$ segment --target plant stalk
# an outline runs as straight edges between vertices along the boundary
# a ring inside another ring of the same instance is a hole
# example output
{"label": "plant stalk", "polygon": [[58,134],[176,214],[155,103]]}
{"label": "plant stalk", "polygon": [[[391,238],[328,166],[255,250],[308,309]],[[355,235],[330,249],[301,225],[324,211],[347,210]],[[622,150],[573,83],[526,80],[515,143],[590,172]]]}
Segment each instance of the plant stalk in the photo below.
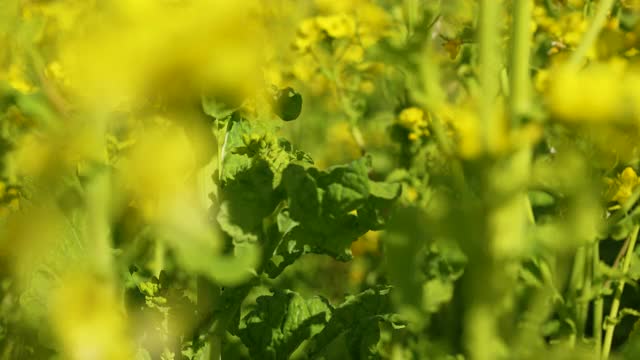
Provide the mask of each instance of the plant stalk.
{"label": "plant stalk", "polygon": [[[601,354],[602,348],[602,330],[603,308],[604,307],[602,295],[598,294],[594,302],[593,315],[593,336],[595,340],[595,348],[596,354]],[[599,268],[600,264],[599,243],[597,240],[593,245],[592,256],[592,282],[595,283],[600,280],[600,275]]]}
{"label": "plant stalk", "polygon": [[585,278],[584,273],[586,261],[586,251],[585,246],[580,246],[577,250],[574,258],[569,287],[570,285],[570,296],[574,299],[576,306],[575,316],[576,320],[577,335],[581,337],[584,331],[584,320],[581,315],[583,312],[584,305],[581,299],[581,295],[584,289],[584,282]]}
{"label": "plant stalk", "polygon": [[530,64],[531,42],[531,18],[533,2],[529,0],[515,0],[513,12],[514,24],[512,35],[511,47],[510,108],[512,124],[518,123],[522,115],[527,112],[529,107],[530,85]]}
{"label": "plant stalk", "polygon": [[479,57],[479,77],[481,89],[479,106],[481,127],[480,138],[482,146],[486,153],[494,153],[499,143],[502,134],[501,121],[496,112],[496,104],[495,100],[499,90],[500,68],[500,44],[499,17],[502,1],[498,0],[480,0],[480,16],[478,25]]}
{"label": "plant stalk", "polygon": [[[615,329],[621,298],[625,284],[624,279],[621,279],[617,285],[613,300],[611,306],[609,315],[605,324],[605,328],[606,330],[603,344],[602,355],[602,359],[608,359],[610,353],[614,331]],[[640,228],[640,225],[635,225],[630,235],[629,242],[622,266],[623,277],[627,273],[630,267],[632,257]]]}
{"label": "plant stalk", "polygon": [[580,67],[583,63],[589,50],[593,47],[606,22],[609,13],[613,7],[615,0],[600,0],[598,3],[591,23],[578,47],[571,55],[568,61],[569,68],[576,69]]}

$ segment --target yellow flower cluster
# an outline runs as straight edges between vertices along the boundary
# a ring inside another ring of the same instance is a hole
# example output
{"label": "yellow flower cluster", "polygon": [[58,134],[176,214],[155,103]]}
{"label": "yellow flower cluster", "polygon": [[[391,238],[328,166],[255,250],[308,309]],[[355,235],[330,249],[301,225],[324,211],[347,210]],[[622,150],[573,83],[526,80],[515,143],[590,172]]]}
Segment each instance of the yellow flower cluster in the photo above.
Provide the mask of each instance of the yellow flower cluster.
{"label": "yellow flower cluster", "polygon": [[566,47],[571,48],[576,47],[579,43],[588,26],[587,22],[582,11],[570,11],[561,15],[557,18],[550,16],[544,6],[538,5],[534,9],[533,17],[539,29],[547,33],[557,42],[557,46],[554,47],[552,51],[554,53]]}
{"label": "yellow flower cluster", "polygon": [[415,107],[410,107],[402,110],[396,119],[396,123],[409,131],[408,139],[412,141],[415,141],[419,139],[430,135],[429,126],[429,119],[422,109]]}
{"label": "yellow flower cluster", "polygon": [[607,192],[606,198],[610,201],[616,202],[620,204],[624,203],[629,198],[630,198],[636,186],[640,184],[640,180],[632,167],[627,167],[614,179],[606,178],[605,180],[609,188]]}
{"label": "yellow flower cluster", "polygon": [[[323,2],[319,1],[318,6],[323,15],[307,18],[300,22],[294,42],[296,60],[291,69],[291,73],[298,79],[308,84],[314,93],[319,94],[332,87],[338,86],[349,90],[370,93],[374,90],[374,85],[370,78],[380,67],[374,63],[365,60],[366,50],[384,37],[390,34],[390,21],[388,13],[376,5],[368,1]],[[353,69],[356,76],[347,74],[347,69]],[[331,46],[322,46],[330,42]]]}

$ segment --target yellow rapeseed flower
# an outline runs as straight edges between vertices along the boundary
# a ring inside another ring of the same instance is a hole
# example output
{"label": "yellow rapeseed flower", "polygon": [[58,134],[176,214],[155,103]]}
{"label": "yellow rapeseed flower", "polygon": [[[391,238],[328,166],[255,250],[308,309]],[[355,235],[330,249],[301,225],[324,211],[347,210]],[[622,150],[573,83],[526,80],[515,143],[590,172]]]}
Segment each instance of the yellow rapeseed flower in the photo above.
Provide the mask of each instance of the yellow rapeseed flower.
{"label": "yellow rapeseed flower", "polygon": [[606,181],[608,183],[609,187],[606,198],[610,201],[618,202],[620,204],[624,203],[632,194],[637,185],[640,184],[640,180],[632,167],[626,167],[621,173],[617,175],[616,179],[611,179],[607,178]]}
{"label": "yellow rapeseed flower", "polygon": [[416,107],[410,107],[401,111],[396,121],[401,126],[405,128],[410,131],[408,136],[410,140],[415,141],[421,137],[430,135],[428,128],[429,124],[428,120],[425,116],[424,110]]}
{"label": "yellow rapeseed flower", "polygon": [[349,63],[358,63],[364,60],[364,50],[361,45],[354,44],[350,44],[344,51],[341,58],[344,62]]}
{"label": "yellow rapeseed flower", "polygon": [[317,23],[316,18],[309,18],[305,19],[299,24],[297,34],[294,42],[296,49],[303,52],[307,51],[311,46],[315,44],[323,38],[323,35],[321,30]]}
{"label": "yellow rapeseed flower", "polygon": [[341,14],[326,16],[321,16],[316,18],[316,21],[320,29],[324,30],[327,34],[333,38],[347,38],[351,37],[355,34],[356,28],[356,23],[354,18],[346,14],[343,13]]}

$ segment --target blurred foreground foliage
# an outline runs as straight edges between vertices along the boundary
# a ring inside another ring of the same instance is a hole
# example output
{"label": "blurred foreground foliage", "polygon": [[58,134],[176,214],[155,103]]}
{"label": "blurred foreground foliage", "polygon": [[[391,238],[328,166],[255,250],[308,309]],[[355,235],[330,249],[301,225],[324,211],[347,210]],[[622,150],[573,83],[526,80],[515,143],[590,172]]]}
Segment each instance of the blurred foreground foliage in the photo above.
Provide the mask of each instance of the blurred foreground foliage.
{"label": "blurred foreground foliage", "polygon": [[640,277],[639,231],[640,109],[640,2],[632,0],[278,0],[268,1],[140,0],[2,0],[0,20],[0,359],[474,359],[634,359],[640,356],[638,281]]}

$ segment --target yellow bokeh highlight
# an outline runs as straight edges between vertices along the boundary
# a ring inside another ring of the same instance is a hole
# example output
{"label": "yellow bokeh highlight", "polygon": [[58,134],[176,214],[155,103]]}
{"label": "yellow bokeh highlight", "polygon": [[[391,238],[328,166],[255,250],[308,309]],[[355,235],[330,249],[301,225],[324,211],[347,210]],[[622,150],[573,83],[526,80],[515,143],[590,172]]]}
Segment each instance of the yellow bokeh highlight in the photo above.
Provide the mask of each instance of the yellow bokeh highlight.
{"label": "yellow bokeh highlight", "polygon": [[67,359],[74,360],[128,360],[133,358],[133,347],[127,329],[127,323],[120,309],[115,290],[108,284],[86,274],[71,274],[62,279],[61,285],[51,293],[49,317],[55,334]]}

